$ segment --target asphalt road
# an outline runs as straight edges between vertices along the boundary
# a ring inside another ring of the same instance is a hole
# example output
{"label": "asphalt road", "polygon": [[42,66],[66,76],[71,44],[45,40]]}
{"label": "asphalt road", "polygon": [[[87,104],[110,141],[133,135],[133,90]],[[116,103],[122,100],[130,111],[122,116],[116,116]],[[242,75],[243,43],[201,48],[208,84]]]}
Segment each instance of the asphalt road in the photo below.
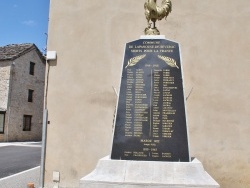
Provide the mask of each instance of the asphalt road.
{"label": "asphalt road", "polygon": [[4,147],[0,147],[0,178],[6,177],[15,174],[35,167],[40,166],[41,154],[41,147],[36,147],[16,146],[6,146]]}

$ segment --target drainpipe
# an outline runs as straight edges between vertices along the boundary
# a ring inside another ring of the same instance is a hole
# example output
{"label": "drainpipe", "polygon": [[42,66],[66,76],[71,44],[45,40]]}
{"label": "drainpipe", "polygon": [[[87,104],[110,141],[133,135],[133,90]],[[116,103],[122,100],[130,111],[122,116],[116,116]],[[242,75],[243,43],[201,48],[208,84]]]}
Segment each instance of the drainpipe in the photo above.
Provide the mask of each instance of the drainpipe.
{"label": "drainpipe", "polygon": [[46,58],[46,66],[48,65],[47,79],[45,91],[44,107],[43,118],[43,122],[42,139],[42,144],[41,159],[40,176],[40,188],[42,188],[44,187],[44,183],[45,177],[44,179],[45,173],[45,161],[46,153],[47,135],[47,131],[48,117],[47,100],[48,87],[49,73],[50,65],[49,65],[47,57]]}
{"label": "drainpipe", "polygon": [[43,116],[43,127],[42,144],[41,159],[40,176],[40,188],[43,188],[44,186],[44,182],[45,168],[45,164],[46,148],[47,130],[48,114],[48,110],[46,109],[44,109]]}
{"label": "drainpipe", "polygon": [[[42,188],[44,187],[45,173],[45,161],[46,153],[47,135],[48,115],[47,102],[48,92],[49,80],[50,66],[50,61],[56,61],[56,51],[47,51],[47,41],[46,43],[46,66],[48,66],[47,71],[47,75],[45,89],[44,106],[43,123],[43,128],[42,145],[42,151],[41,162],[40,179],[40,188]],[[47,33],[46,34],[47,36]]]}
{"label": "drainpipe", "polygon": [[47,101],[48,84],[49,74],[49,68],[50,68],[48,63],[47,52],[48,35],[49,34],[45,33],[46,37],[46,44],[45,53],[46,59],[45,65],[45,69],[48,64],[47,80],[45,81],[47,81],[45,85],[45,90],[44,103],[43,120],[42,140],[42,145],[41,158],[40,175],[40,180],[39,184],[40,188],[42,188],[44,187],[44,183],[45,177],[44,179],[45,173],[45,162],[46,152],[47,134],[47,126],[48,118]]}

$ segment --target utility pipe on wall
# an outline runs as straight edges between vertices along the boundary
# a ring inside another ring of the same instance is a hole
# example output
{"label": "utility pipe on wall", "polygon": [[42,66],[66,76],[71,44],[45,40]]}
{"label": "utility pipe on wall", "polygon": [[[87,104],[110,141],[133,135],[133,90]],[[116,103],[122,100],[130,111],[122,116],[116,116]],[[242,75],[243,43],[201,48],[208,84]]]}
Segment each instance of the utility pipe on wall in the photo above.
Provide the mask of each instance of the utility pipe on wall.
{"label": "utility pipe on wall", "polygon": [[43,188],[44,186],[44,182],[45,166],[45,162],[46,150],[47,128],[48,112],[48,110],[46,109],[44,109],[43,118],[43,127],[42,144],[41,159],[40,176],[40,188]]}

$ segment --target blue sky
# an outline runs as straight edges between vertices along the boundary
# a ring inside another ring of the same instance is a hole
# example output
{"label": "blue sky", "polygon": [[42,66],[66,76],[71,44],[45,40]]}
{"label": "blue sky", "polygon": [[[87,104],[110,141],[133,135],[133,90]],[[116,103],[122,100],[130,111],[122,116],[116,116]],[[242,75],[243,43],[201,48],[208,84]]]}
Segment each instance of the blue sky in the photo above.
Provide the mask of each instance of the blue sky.
{"label": "blue sky", "polygon": [[29,43],[33,43],[44,53],[43,49],[45,48],[46,44],[46,34],[44,34],[48,32],[49,6],[50,0],[0,0],[0,46],[11,44]]}

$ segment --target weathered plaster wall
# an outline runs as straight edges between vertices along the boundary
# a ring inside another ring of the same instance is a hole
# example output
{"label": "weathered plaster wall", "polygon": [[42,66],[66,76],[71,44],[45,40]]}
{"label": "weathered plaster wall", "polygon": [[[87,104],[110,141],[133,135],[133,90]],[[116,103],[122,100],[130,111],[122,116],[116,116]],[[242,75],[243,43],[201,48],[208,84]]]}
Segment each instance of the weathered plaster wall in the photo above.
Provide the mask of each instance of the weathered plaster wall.
{"label": "weathered plaster wall", "polygon": [[[4,111],[5,113],[7,110],[8,102],[9,92],[10,76],[10,72],[11,62],[7,61],[3,62],[0,62],[0,111]],[[5,137],[3,133],[0,133],[0,142],[3,141],[4,141]],[[4,130],[6,130],[6,126],[7,118],[6,119],[7,114],[6,112],[5,116],[5,125]]]}
{"label": "weathered plaster wall", "polygon": [[[48,101],[49,119],[52,123],[48,125],[48,140],[46,160],[46,187],[52,187],[52,172],[57,171],[61,172],[60,187],[77,187],[79,179],[94,169],[98,159],[110,153],[112,134],[112,123],[116,97],[112,87],[118,89],[119,85],[124,48],[126,42],[138,39],[146,26],[143,7],[144,0],[118,0],[114,1],[108,0],[104,2],[96,0],[86,1],[74,0],[51,0],[51,5],[49,31],[49,50],[56,50],[58,54],[58,61],[57,66],[51,67],[50,72]],[[220,184],[222,188],[243,188],[250,187],[250,154],[249,141],[250,129],[249,125],[250,115],[250,84],[249,79],[250,69],[249,58],[250,40],[249,36],[250,32],[250,0],[235,1],[231,0],[210,1],[190,0],[173,0],[173,11],[166,21],[161,21],[158,25],[158,29],[170,39],[181,43],[185,86],[185,91],[187,95],[192,91],[187,102],[187,113],[190,136],[190,148],[191,156],[195,156],[203,163],[205,168]]]}
{"label": "weathered plaster wall", "polygon": [[[8,130],[6,128],[6,134],[8,134],[8,141],[25,141],[29,140],[33,141],[37,140],[41,140],[42,136],[42,126],[43,108],[45,73],[45,65],[34,50],[16,59],[12,69],[12,81],[10,95],[9,112],[8,110],[9,115]],[[32,120],[31,131],[23,131],[23,115],[32,115]],[[30,61],[35,62],[35,70],[34,75],[29,75],[30,65]],[[28,89],[34,90],[33,102],[28,102]]]}
{"label": "weathered plaster wall", "polygon": [[10,73],[10,68],[11,62],[7,61],[5,62],[0,62],[0,111],[6,111],[7,109],[8,97],[9,89]]}

